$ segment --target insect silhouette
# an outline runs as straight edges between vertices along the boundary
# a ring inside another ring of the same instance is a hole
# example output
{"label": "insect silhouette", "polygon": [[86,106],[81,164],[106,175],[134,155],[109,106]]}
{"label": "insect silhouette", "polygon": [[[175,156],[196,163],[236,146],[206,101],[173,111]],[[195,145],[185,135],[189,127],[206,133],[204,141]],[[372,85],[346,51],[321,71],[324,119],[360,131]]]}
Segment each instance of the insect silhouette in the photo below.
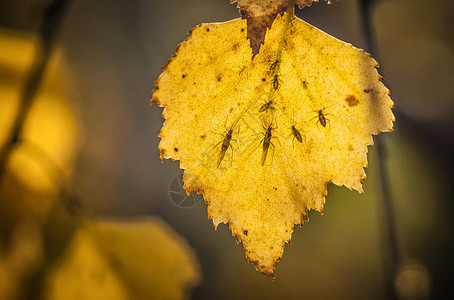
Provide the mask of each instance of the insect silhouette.
{"label": "insect silhouette", "polygon": [[[238,123],[245,112],[245,111],[239,115],[237,119],[236,118],[230,127],[228,129],[224,123],[224,127],[227,129],[227,133],[224,136],[223,140],[216,144],[214,147],[217,147],[220,143],[221,145],[221,149],[218,158],[216,167],[219,168],[228,149],[230,148],[232,152],[232,161],[233,159],[233,148],[231,144],[231,141],[237,141],[231,137],[233,137],[234,129]],[[240,131],[240,126],[238,126],[238,134]]]}
{"label": "insect silhouette", "polygon": [[[231,145],[231,143],[233,132],[233,125],[228,131],[223,140],[222,140],[221,151],[218,158],[217,165],[217,167],[218,169],[223,159],[228,148],[231,148],[232,152],[232,158],[233,156],[233,149]],[[216,146],[220,144],[221,142],[219,142]]]}
{"label": "insect silhouette", "polygon": [[278,90],[280,87],[279,77],[276,73],[273,78],[273,86],[274,90]]}
{"label": "insect silhouette", "polygon": [[301,134],[298,129],[296,129],[295,125],[293,125],[291,126],[292,134],[294,138],[293,141],[296,138],[298,142],[302,143],[303,139]]}
{"label": "insect silhouette", "polygon": [[277,69],[280,63],[280,60],[278,59],[276,60],[272,63],[270,67],[270,71],[273,72]]}
{"label": "insect silhouette", "polygon": [[298,142],[303,143],[303,139],[305,138],[295,126],[294,117],[293,118],[293,125],[289,128],[291,129],[291,133],[289,134],[287,138],[291,136],[293,136],[293,140],[292,138],[293,144],[294,142],[295,138]]}
{"label": "insect silhouette", "polygon": [[261,159],[261,165],[263,166],[265,163],[269,149],[270,145],[273,147],[273,155],[272,162],[274,158],[275,145],[270,141],[274,138],[277,139],[280,144],[279,140],[278,138],[272,135],[272,130],[274,130],[278,128],[277,126],[273,128],[273,122],[271,121],[268,126],[269,127],[266,127],[262,124],[263,129],[265,129],[265,133],[262,132],[263,136],[264,136],[260,142],[251,154],[262,144],[262,150],[263,148]]}
{"label": "insect silhouette", "polygon": [[313,111],[317,113],[317,116],[312,119],[317,118],[318,118],[316,123],[318,127],[319,122],[324,128],[331,123],[330,122],[330,121],[327,117],[326,119],[326,115],[330,115],[325,113],[323,113],[326,108],[324,106],[323,108],[318,110],[315,110]]}
{"label": "insect silhouette", "polygon": [[323,112],[323,110],[318,110],[318,122],[320,122],[320,124],[324,127],[326,127],[327,121],[327,120],[324,115]]}
{"label": "insect silhouette", "polygon": [[273,110],[275,109],[273,105],[274,104],[273,100],[275,99],[272,99],[266,102],[259,108],[259,112],[264,112],[268,110],[268,109]]}
{"label": "insect silhouette", "polygon": [[[233,148],[231,144],[231,141],[235,141],[237,140],[233,139],[234,129],[236,126],[241,117],[240,115],[232,124],[229,129],[224,123],[224,127],[226,128],[227,132],[226,134],[216,133],[212,131],[210,132],[223,136],[223,139],[207,150],[203,155],[205,155],[209,153],[220,145],[221,145],[221,147],[216,164],[216,168],[219,168],[224,158],[226,153],[229,148],[232,150],[232,159],[233,157]],[[226,123],[228,119],[229,118],[227,118]],[[239,129],[238,127],[238,131],[239,133]]]}
{"label": "insect silhouette", "polygon": [[274,93],[270,94],[264,94],[268,96],[268,100],[263,103],[259,108],[259,112],[261,113],[266,112],[269,110],[273,111],[274,113],[275,108],[274,104],[276,104],[277,103],[273,100],[279,95],[277,93]]}
{"label": "insect silhouette", "polygon": [[267,130],[266,131],[264,134],[264,138],[262,140],[262,146],[263,150],[261,160],[261,165],[263,166],[266,160],[270,144],[272,147],[273,145],[273,154],[272,161],[273,163],[275,147],[273,143],[271,141],[272,138],[278,138],[272,136],[272,130],[276,129],[277,127],[272,128],[272,124],[270,124],[267,128],[263,127]]}
{"label": "insect silhouette", "polygon": [[[223,160],[228,149],[230,148],[232,152],[232,161],[233,159],[233,148],[231,144],[232,141],[236,141],[237,140],[233,139],[234,130],[237,125],[243,116],[249,109],[253,102],[251,102],[246,108],[233,122],[229,129],[226,125],[228,120],[228,116],[224,125],[224,126],[227,131],[226,135],[222,134],[221,134],[224,138],[210,149],[213,149],[217,147],[217,146],[221,144],[221,148],[218,157],[216,165],[217,168],[219,168]],[[238,125],[238,131],[235,133],[240,133],[240,125]]]}

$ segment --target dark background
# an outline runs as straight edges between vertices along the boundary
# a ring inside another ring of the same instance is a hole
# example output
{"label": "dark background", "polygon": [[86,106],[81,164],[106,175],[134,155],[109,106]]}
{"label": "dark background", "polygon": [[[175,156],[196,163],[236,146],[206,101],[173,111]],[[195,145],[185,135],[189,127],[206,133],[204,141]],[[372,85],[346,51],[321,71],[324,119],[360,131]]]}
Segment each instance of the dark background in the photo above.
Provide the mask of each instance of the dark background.
{"label": "dark background", "polygon": [[[310,212],[310,221],[301,228],[296,226],[291,245],[286,246],[283,258],[277,265],[275,282],[260,274],[245,259],[241,245],[237,245],[226,225],[221,225],[216,232],[207,217],[206,206],[200,201],[191,208],[177,207],[169,197],[169,183],[179,174],[178,163],[159,160],[157,135],[162,124],[161,109],[156,106],[148,107],[153,83],[179,43],[187,37],[190,29],[200,23],[225,21],[239,17],[238,9],[226,0],[161,1],[73,0],[65,14],[59,34],[58,46],[62,48],[70,78],[68,82],[68,101],[76,113],[83,129],[84,140],[77,159],[71,184],[84,206],[96,216],[136,217],[146,215],[160,215],[194,248],[202,268],[203,280],[192,292],[193,299],[271,299],[275,298],[340,299],[385,299],[391,297],[386,283],[390,248],[386,231],[389,216],[385,215],[379,181],[376,147],[370,147],[369,164],[364,196],[343,187],[330,186],[324,215]],[[398,248],[402,255],[396,270],[408,278],[407,287],[430,286],[427,293],[410,299],[445,299],[454,294],[450,286],[454,273],[453,207],[451,186],[454,146],[454,75],[454,2],[447,0],[432,1],[418,0],[372,0],[371,12],[375,46],[373,54],[382,66],[379,70],[392,92],[396,115],[395,132],[383,134],[374,139],[386,149],[386,177],[390,185],[395,221],[392,231],[396,236]],[[321,2],[297,12],[298,16],[335,37],[360,48],[368,48],[359,0],[341,0],[329,5]],[[35,0],[0,0],[0,27],[35,33],[41,20],[38,12],[50,2]]]}

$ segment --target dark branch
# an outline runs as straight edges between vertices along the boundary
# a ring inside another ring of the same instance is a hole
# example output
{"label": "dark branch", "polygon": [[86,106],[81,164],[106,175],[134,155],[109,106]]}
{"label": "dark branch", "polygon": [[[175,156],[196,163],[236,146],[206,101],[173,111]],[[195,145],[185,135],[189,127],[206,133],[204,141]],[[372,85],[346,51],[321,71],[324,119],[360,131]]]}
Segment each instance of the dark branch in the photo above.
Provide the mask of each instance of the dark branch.
{"label": "dark branch", "polygon": [[[387,149],[383,140],[378,139],[375,143],[378,157],[378,169],[382,195],[383,205],[384,222],[380,222],[384,229],[387,242],[389,246],[389,251],[386,256],[388,261],[388,274],[386,279],[388,287],[387,288],[392,299],[397,299],[394,288],[393,280],[398,266],[402,261],[402,255],[397,236],[397,234],[393,202],[390,190],[389,177],[389,171],[387,167]],[[368,49],[379,62],[375,36],[371,21],[371,17],[374,6],[379,0],[362,0],[360,4],[364,35],[365,35]]]}
{"label": "dark branch", "polygon": [[19,108],[5,144],[0,151],[0,188],[5,175],[7,163],[14,149],[20,142],[23,127],[36,95],[38,89],[42,82],[43,76],[45,72],[48,61],[52,54],[63,16],[71,0],[54,0],[43,13],[43,20],[38,33],[38,43],[36,51],[36,56],[27,79],[20,98]]}

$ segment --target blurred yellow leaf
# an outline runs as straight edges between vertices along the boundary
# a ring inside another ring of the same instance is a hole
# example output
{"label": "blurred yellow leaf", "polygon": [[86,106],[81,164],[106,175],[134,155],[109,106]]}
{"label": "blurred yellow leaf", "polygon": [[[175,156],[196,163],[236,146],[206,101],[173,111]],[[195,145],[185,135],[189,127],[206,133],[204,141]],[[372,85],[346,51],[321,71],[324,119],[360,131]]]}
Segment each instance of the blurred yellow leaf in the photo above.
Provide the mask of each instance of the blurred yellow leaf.
{"label": "blurred yellow leaf", "polygon": [[198,263],[192,251],[186,243],[162,221],[156,218],[152,218],[141,221],[129,222],[100,222],[90,223],[78,232],[65,258],[49,276],[47,287],[47,299],[184,299],[188,297],[189,288],[197,284],[200,278],[200,272]]}
{"label": "blurred yellow leaf", "polygon": [[[0,299],[4,300],[13,299],[17,299],[17,295],[23,290],[22,283],[29,278],[33,271],[37,270],[41,264],[43,259],[42,254],[42,246],[38,227],[34,219],[29,220],[24,220],[8,233],[8,245],[4,245],[0,244]],[[2,226],[2,231],[10,229]]]}
{"label": "blurred yellow leaf", "polygon": [[[65,176],[69,175],[73,161],[75,157],[80,139],[78,123],[72,110],[68,105],[66,91],[62,82],[63,74],[65,79],[69,81],[71,77],[66,67],[61,52],[57,51],[48,64],[41,86],[25,123],[21,138],[23,140],[11,156],[9,162],[9,170],[14,173],[25,184],[41,192],[54,188],[55,183],[49,172],[49,159]],[[34,43],[33,36],[20,35],[14,32],[4,30],[0,30],[0,42],[2,50],[0,54],[0,105],[0,148],[4,145],[18,108],[19,100],[24,86],[24,82],[34,57]]]}
{"label": "blurred yellow leaf", "polygon": [[236,238],[243,243],[247,258],[263,273],[273,276],[275,263],[282,255],[285,243],[290,241],[294,224],[303,224],[309,210],[323,211],[327,184],[331,182],[362,192],[362,181],[366,177],[363,167],[367,165],[367,146],[373,144],[372,135],[385,131],[392,131],[394,117],[391,111],[393,104],[376,70],[377,62],[367,53],[332,37],[295,17],[292,12],[276,18],[258,55],[252,61],[246,33],[246,20],[235,20],[224,23],[203,24],[192,30],[191,36],[179,46],[176,56],[170,61],[157,81],[152,101],[165,108],[163,114],[166,120],[160,134],[162,139],[160,144],[161,158],[180,159],[180,168],[184,169],[185,190],[203,193],[208,206],[208,214],[215,226],[226,221]]}
{"label": "blurred yellow leaf", "polygon": [[[65,72],[64,61],[61,53],[57,51],[50,61],[41,86],[36,96],[35,101],[25,122],[20,141],[16,145],[7,162],[7,167],[2,177],[0,188],[0,299],[14,299],[26,290],[24,283],[32,273],[42,266],[42,227],[50,207],[52,206],[61,176],[69,176],[80,138],[76,119],[72,110],[68,105],[64,86],[61,79],[63,73],[68,81],[71,77]],[[33,62],[35,43],[33,36],[0,29],[0,147],[4,147],[17,113],[26,78]]]}

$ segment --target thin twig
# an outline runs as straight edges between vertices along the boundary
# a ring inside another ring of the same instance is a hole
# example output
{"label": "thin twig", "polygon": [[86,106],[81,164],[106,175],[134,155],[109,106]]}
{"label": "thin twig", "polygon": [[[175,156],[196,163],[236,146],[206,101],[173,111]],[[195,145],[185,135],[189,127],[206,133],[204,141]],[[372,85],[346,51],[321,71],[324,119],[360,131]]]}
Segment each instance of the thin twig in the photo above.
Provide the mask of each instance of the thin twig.
{"label": "thin twig", "polygon": [[24,124],[32,106],[37,92],[42,82],[48,61],[51,56],[64,13],[69,5],[70,0],[54,0],[43,13],[43,20],[38,33],[38,43],[36,51],[36,57],[28,77],[21,95],[18,111],[5,144],[0,150],[0,188],[5,176],[7,163],[15,147],[19,144]]}
{"label": "thin twig", "polygon": [[[383,205],[383,209],[385,221],[380,223],[383,226],[390,252],[386,255],[388,257],[389,261],[387,281],[388,289],[391,294],[392,298],[397,298],[393,286],[393,280],[398,266],[402,259],[402,255],[397,236],[395,221],[395,217],[392,196],[390,191],[389,176],[389,171],[387,167],[387,158],[388,152],[383,140],[378,139],[375,143],[378,159],[378,169],[382,195]],[[362,0],[360,3],[364,34],[366,38],[367,50],[372,53],[377,60],[379,60],[376,45],[376,41],[371,22],[371,14],[375,5],[379,0]]]}

